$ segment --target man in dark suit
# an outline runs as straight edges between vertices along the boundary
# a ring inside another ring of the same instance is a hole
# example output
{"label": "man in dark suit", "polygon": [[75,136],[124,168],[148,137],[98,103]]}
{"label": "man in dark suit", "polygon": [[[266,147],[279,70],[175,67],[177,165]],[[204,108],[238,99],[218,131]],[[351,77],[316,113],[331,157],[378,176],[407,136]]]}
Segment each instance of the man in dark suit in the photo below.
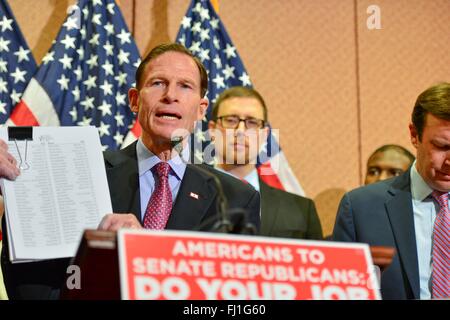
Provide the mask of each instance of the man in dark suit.
{"label": "man in dark suit", "polygon": [[411,141],[417,151],[416,160],[407,172],[397,177],[356,189],[344,195],[339,207],[332,239],[339,241],[361,242],[376,246],[389,246],[397,249],[392,263],[381,275],[381,294],[384,299],[412,299],[449,298],[450,290],[449,239],[450,231],[449,227],[450,223],[448,204],[448,193],[450,189],[450,83],[442,83],[429,88],[418,97],[412,113],[412,122],[409,126]]}
{"label": "man in dark suit", "polygon": [[[219,178],[230,208],[243,208],[248,210],[250,220],[258,229],[260,224],[259,213],[259,195],[252,189],[240,181],[229,176],[211,169],[207,166],[200,166],[187,164],[181,184],[169,218],[166,225],[166,229],[208,231],[217,220],[218,216],[217,209],[217,189],[211,176],[207,172],[213,174]],[[108,181],[113,208],[116,213],[126,213],[115,218],[125,219],[125,226],[139,228],[143,219],[143,214],[145,210],[141,209],[141,198],[139,178],[139,172],[136,149],[137,143],[134,143],[119,152],[106,152],[104,156]],[[115,225],[108,228],[102,225],[103,229],[115,229],[119,227]],[[136,226],[133,221],[138,220],[140,225]],[[106,219],[101,223],[105,225]]]}
{"label": "man in dark suit", "polygon": [[[140,228],[145,227],[145,218],[152,193],[156,190],[157,178],[151,168],[162,162],[167,162],[170,166],[168,181],[173,207],[164,228],[189,230],[197,228],[205,221],[217,217],[217,190],[212,177],[204,171],[212,172],[219,178],[231,208],[247,209],[249,220],[259,228],[259,196],[254,190],[237,180],[211,170],[204,166],[186,165],[174,149],[173,140],[175,136],[187,137],[193,130],[196,121],[200,121],[204,117],[209,101],[204,97],[207,90],[207,73],[202,63],[181,45],[174,43],[155,47],[141,63],[136,73],[136,88],[129,89],[129,100],[132,111],[137,112],[139,122],[142,128],[142,135],[138,141],[124,150],[104,154],[106,168],[113,206],[116,214],[107,214],[98,227],[104,230],[116,230],[122,227]],[[116,213],[129,213],[128,215]]]}
{"label": "man in dark suit", "polygon": [[216,168],[241,179],[252,185],[261,194],[261,223],[260,234],[264,236],[306,239],[322,239],[322,230],[313,200],[277,189],[266,184],[259,176],[255,166],[258,154],[263,142],[266,141],[269,130],[267,126],[267,107],[262,97],[256,90],[245,87],[233,87],[224,91],[217,99],[212,112],[212,118],[209,124],[210,132],[215,145],[216,159]]}
{"label": "man in dark suit", "polygon": [[[259,195],[254,189],[238,180],[220,173],[193,165],[185,164],[181,159],[172,142],[174,133],[186,137],[193,130],[195,121],[202,120],[209,102],[204,98],[207,88],[207,74],[203,64],[181,45],[173,43],[161,45],[154,48],[141,63],[136,73],[136,87],[129,90],[130,109],[138,113],[138,120],[142,128],[142,134],[138,141],[120,151],[106,152],[104,156],[107,175],[114,213],[107,214],[98,225],[100,230],[117,230],[121,228],[138,228],[190,230],[210,230],[218,216],[218,191],[214,176],[219,179],[230,208],[238,208],[246,211],[246,218],[258,231],[260,221],[259,214],[260,201]],[[5,282],[10,299],[54,299],[59,297],[59,290],[64,284],[64,279],[69,260],[63,259],[11,265],[6,242],[2,252],[2,268],[4,272]],[[18,174],[15,161],[7,151],[5,145],[0,143],[0,175],[13,180]]]}

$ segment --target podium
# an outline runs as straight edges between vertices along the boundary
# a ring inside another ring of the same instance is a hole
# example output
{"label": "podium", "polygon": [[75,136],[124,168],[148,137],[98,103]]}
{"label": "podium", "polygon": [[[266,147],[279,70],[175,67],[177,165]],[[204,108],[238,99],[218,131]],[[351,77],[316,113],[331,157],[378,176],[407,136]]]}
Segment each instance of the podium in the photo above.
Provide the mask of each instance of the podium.
{"label": "podium", "polygon": [[[116,232],[92,230],[86,230],[83,235],[78,251],[71,264],[79,266],[81,273],[81,289],[68,289],[66,286],[61,293],[61,299],[68,300],[117,300],[121,299],[117,241],[117,237]],[[374,264],[380,267],[381,272],[388,267],[392,261],[396,249],[390,247],[372,246],[370,250]]]}
{"label": "podium", "polygon": [[66,300],[120,300],[120,285],[117,240],[116,232],[92,230],[86,230],[83,235],[81,242],[76,255],[70,265],[78,265],[81,271],[81,289],[69,289],[65,285],[61,292],[61,299]]}

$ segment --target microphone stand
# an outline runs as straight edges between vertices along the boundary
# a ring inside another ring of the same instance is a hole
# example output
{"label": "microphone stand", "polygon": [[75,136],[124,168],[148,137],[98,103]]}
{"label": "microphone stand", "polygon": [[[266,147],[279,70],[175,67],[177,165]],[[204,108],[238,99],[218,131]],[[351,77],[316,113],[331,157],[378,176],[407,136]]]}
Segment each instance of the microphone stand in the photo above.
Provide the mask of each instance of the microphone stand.
{"label": "microphone stand", "polygon": [[[211,223],[211,221],[216,220],[211,229],[207,231],[222,233],[256,234],[256,227],[245,218],[247,214],[245,210],[239,209],[228,210],[228,202],[224,192],[222,184],[218,177],[212,173],[198,165],[196,168],[197,169],[208,176],[213,179],[217,192],[217,217],[210,218],[200,225],[199,230]],[[182,142],[184,137],[176,136],[171,139],[172,147],[179,155],[182,161],[187,165],[187,161],[184,159],[182,154],[183,148]],[[236,227],[229,218],[232,215],[239,215],[244,217],[245,224],[240,230],[236,230]]]}

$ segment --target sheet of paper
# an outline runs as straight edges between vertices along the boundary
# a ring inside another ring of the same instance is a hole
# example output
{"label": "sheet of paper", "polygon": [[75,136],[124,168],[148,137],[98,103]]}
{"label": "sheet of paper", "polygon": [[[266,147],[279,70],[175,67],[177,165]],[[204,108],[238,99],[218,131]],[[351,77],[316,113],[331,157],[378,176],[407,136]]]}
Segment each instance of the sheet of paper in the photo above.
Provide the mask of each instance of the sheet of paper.
{"label": "sheet of paper", "polygon": [[25,259],[50,259],[74,256],[84,229],[96,229],[103,216],[112,212],[111,202],[98,131],[95,127],[34,127],[32,141],[16,140],[9,140],[7,128],[0,128],[0,138],[8,143],[9,151],[23,167],[30,167],[21,171],[21,175],[14,181],[2,180],[2,190],[4,197],[11,256],[11,260],[18,262]]}

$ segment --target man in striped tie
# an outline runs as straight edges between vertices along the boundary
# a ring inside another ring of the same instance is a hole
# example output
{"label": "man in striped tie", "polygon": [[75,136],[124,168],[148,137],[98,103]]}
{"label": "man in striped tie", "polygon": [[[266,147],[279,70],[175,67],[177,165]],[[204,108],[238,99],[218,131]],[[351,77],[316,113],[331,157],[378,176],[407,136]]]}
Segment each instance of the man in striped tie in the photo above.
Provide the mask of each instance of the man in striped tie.
{"label": "man in striped tie", "polygon": [[450,83],[440,83],[429,88],[419,95],[412,112],[412,121],[409,126],[411,142],[416,149],[416,160],[407,172],[397,177],[353,190],[344,195],[339,208],[333,235],[334,240],[367,243],[371,245],[390,246],[397,250],[391,265],[382,273],[380,289],[383,299],[448,299],[450,295],[450,265],[449,258],[450,218],[448,202],[448,194],[450,190]]}
{"label": "man in striped tie", "polygon": [[[112,204],[114,213],[107,214],[100,223],[99,229],[113,231],[124,228],[163,230],[168,229],[179,230],[209,231],[228,212],[219,212],[218,207],[219,200],[218,184],[220,183],[224,195],[228,200],[228,209],[239,209],[248,214],[246,222],[258,231],[260,220],[259,216],[260,200],[259,194],[251,187],[228,175],[181,161],[180,153],[173,144],[173,139],[183,133],[182,138],[187,137],[194,127],[195,122],[202,119],[209,101],[204,97],[207,90],[207,75],[205,67],[190,51],[180,44],[171,43],[158,45],[143,59],[136,73],[136,87],[129,90],[130,109],[138,114],[138,119],[143,131],[139,140],[122,150],[105,152],[104,157]],[[9,299],[58,299],[70,259],[47,260],[29,264],[10,264],[7,250],[2,251],[2,264]],[[0,176],[14,180],[19,173],[16,167],[17,162],[7,151],[7,145],[0,139]],[[219,182],[215,183],[215,176]]]}
{"label": "man in striped tie", "polygon": [[[114,213],[106,215],[99,225],[100,230],[117,230],[121,228],[131,228],[193,230],[209,230],[208,222],[216,219],[219,215],[216,203],[220,201],[211,174],[216,176],[221,184],[230,209],[239,208],[246,210],[249,219],[258,229],[260,221],[259,214],[260,198],[258,193],[251,187],[228,175],[203,166],[187,164],[180,159],[179,151],[173,144],[175,138],[186,138],[193,131],[196,121],[200,121],[204,116],[209,102],[205,97],[208,82],[206,69],[198,58],[182,45],[175,43],[157,45],[143,60],[136,73],[136,87],[129,90],[130,109],[138,114],[138,120],[142,128],[142,134],[138,141],[119,151],[111,151],[104,154],[106,169]],[[187,140],[182,143],[187,148]]]}

